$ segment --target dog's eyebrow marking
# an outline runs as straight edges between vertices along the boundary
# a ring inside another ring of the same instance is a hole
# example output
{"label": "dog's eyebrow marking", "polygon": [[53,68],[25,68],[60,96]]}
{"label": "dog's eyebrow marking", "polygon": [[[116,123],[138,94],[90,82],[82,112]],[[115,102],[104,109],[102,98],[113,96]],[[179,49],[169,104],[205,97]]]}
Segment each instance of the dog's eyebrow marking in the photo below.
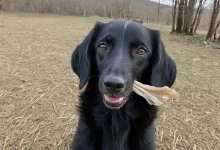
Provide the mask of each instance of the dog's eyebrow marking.
{"label": "dog's eyebrow marking", "polygon": [[118,58],[120,59],[115,59],[117,60],[113,63],[116,65],[119,65],[121,62],[123,58],[122,57],[123,50],[124,44],[124,40],[125,32],[127,27],[130,22],[126,22],[124,25],[123,31],[122,34],[121,48],[120,49],[118,52]]}
{"label": "dog's eyebrow marking", "polygon": [[124,26],[123,32],[122,35],[122,40],[121,51],[123,49],[124,43],[124,39],[125,31],[127,27],[127,25],[131,22],[126,22]]}

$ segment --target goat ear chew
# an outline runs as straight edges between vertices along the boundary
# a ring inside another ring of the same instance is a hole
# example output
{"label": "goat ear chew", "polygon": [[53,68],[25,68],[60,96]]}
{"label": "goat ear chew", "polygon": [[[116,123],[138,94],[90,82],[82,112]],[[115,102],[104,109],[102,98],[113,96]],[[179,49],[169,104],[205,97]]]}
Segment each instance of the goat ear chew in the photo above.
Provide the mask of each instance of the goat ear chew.
{"label": "goat ear chew", "polygon": [[174,101],[177,101],[179,99],[179,95],[178,94],[174,89],[170,89],[170,88],[166,86],[161,88],[156,87],[147,85],[145,85],[137,81],[134,81],[133,87],[133,91],[139,95],[146,99],[147,102],[151,105],[160,106],[163,102],[168,100],[170,99]]}

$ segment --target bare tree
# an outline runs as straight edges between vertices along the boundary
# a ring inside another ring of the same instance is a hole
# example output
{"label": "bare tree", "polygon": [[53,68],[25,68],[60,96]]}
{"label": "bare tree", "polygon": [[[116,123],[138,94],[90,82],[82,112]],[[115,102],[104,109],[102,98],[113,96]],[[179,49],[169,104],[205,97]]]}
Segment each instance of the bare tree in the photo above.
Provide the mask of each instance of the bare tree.
{"label": "bare tree", "polygon": [[188,22],[189,22],[188,17],[188,0],[184,0],[184,7],[183,5],[184,9],[184,17],[183,21],[184,19],[183,26],[183,32],[186,33]]}
{"label": "bare tree", "polygon": [[220,18],[219,20],[214,29],[213,28],[213,33],[217,33],[216,32],[219,27],[220,23]]}
{"label": "bare tree", "polygon": [[193,34],[196,34],[198,27],[200,23],[203,11],[203,7],[199,12],[197,21],[196,22],[195,28],[194,29]]}
{"label": "bare tree", "polygon": [[133,14],[134,4],[134,0],[131,0],[131,3],[129,9],[129,19],[132,18]]}
{"label": "bare tree", "polygon": [[194,20],[191,26],[190,33],[191,34],[195,34],[197,30],[200,23],[203,12],[204,6],[207,0],[200,0],[199,3],[196,13],[195,18],[194,16]]}
{"label": "bare tree", "polygon": [[157,24],[159,22],[160,12],[160,0],[159,1],[158,6],[157,19]]}
{"label": "bare tree", "polygon": [[172,31],[170,32],[174,32],[175,30],[176,14],[177,4],[177,0],[173,0],[173,11],[172,24]]}
{"label": "bare tree", "polygon": [[197,1],[198,0],[189,0],[189,4],[187,1],[188,0],[185,0],[184,11],[185,9],[184,14],[185,14],[184,17],[184,21],[183,32],[187,34],[189,33],[190,26],[192,25],[192,21],[193,17],[192,19],[194,12],[194,8]]}
{"label": "bare tree", "polygon": [[179,0],[178,6],[179,4],[178,13],[177,21],[176,32],[178,33],[182,33],[183,21],[183,12],[184,4],[184,0]]}
{"label": "bare tree", "polygon": [[212,36],[214,32],[213,33],[214,29],[216,20],[219,12],[220,0],[214,0],[213,11],[212,10],[212,15],[209,28],[206,38],[207,39],[211,39]]}
{"label": "bare tree", "polygon": [[2,2],[4,1],[0,0],[0,11],[3,10],[3,7],[2,4],[3,6]]}
{"label": "bare tree", "polygon": [[87,15],[87,11],[88,9],[86,7],[86,0],[82,0],[79,2],[80,8],[81,6],[83,16],[85,17]]}

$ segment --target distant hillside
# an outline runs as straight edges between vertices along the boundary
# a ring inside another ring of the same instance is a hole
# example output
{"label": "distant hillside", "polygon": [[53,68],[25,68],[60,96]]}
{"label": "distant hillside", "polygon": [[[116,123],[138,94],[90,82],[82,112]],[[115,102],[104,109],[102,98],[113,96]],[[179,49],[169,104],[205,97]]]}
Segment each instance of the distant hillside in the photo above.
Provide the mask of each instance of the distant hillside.
{"label": "distant hillside", "polygon": [[[158,23],[162,24],[171,25],[172,21],[172,6],[163,4],[160,5],[159,18],[158,15],[158,3],[148,0],[49,0],[45,1],[39,0],[2,0],[0,3],[0,9],[7,11],[18,12],[30,12],[45,13],[49,13],[65,15],[88,16],[95,15],[103,17],[113,18],[117,19],[118,18],[139,18],[146,22]],[[209,24],[210,16],[210,10],[206,9],[202,17],[200,27],[202,29],[207,29]]]}

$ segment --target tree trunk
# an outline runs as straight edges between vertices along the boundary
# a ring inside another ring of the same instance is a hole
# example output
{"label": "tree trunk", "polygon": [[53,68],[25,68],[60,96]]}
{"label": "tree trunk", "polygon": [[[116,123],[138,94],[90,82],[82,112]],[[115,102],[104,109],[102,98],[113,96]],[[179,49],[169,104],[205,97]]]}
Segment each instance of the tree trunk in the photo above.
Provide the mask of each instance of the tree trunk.
{"label": "tree trunk", "polygon": [[202,15],[203,11],[203,7],[202,9],[200,9],[198,16],[198,20],[197,20],[195,28],[193,33],[196,34],[198,27],[199,26]]}
{"label": "tree trunk", "polygon": [[193,31],[196,23],[198,19],[198,15],[200,11],[201,8],[202,10],[202,1],[204,0],[200,0],[199,3],[199,5],[196,12],[195,17],[194,15],[194,20],[190,28],[190,34],[193,35]]}
{"label": "tree trunk", "polygon": [[177,0],[173,0],[174,5],[173,8],[173,16],[172,27],[172,31],[170,32],[174,32],[175,30],[176,14]]}
{"label": "tree trunk", "polygon": [[188,34],[191,26],[192,26],[194,11],[195,5],[197,1],[198,0],[190,0],[189,4],[188,13],[188,20],[189,20],[187,28],[187,32]]}
{"label": "tree trunk", "polygon": [[189,20],[188,19],[188,0],[184,0],[184,17],[183,30],[184,33],[187,33],[187,28]]}
{"label": "tree trunk", "polygon": [[201,2],[201,7],[198,14],[198,18],[197,19],[195,28],[193,30],[193,34],[196,34],[196,32],[200,23],[201,19],[201,17],[203,13],[204,6],[207,0],[200,0]]}
{"label": "tree trunk", "polygon": [[129,19],[131,19],[133,14],[133,10],[134,0],[132,0],[130,7],[130,11],[129,9],[130,12],[129,15]]}
{"label": "tree trunk", "polygon": [[119,17],[122,18],[122,4],[120,4]]}
{"label": "tree trunk", "polygon": [[220,20],[219,20],[213,31],[213,33],[216,33],[217,29],[218,29],[220,24]]}
{"label": "tree trunk", "polygon": [[219,4],[220,0],[214,0],[214,4],[213,9],[211,20],[208,32],[206,38],[207,39],[211,39],[211,36],[212,38],[214,28],[218,13],[219,13]]}
{"label": "tree trunk", "polygon": [[154,10],[153,19],[153,23],[155,23],[155,12]]}
{"label": "tree trunk", "polygon": [[147,12],[147,19],[146,21],[148,24],[149,20],[149,14]]}
{"label": "tree trunk", "polygon": [[177,23],[176,31],[177,33],[181,33],[182,32],[183,20],[183,14],[184,0],[180,0],[178,12]]}
{"label": "tree trunk", "polygon": [[167,12],[166,19],[166,25],[170,25],[170,12]]}
{"label": "tree trunk", "polygon": [[[183,31],[184,33],[189,34],[189,28],[191,27],[192,23],[193,16],[194,12],[194,8],[197,0],[190,0],[188,6],[185,4],[185,7],[188,7],[186,8],[185,9],[185,12],[186,10],[185,14]],[[184,1],[187,2],[187,1],[188,0]]]}
{"label": "tree trunk", "polygon": [[104,14],[105,18],[106,16],[107,18],[106,7],[103,3]]}
{"label": "tree trunk", "polygon": [[87,10],[83,9],[83,14],[84,18],[86,15],[86,11]]}
{"label": "tree trunk", "polygon": [[160,12],[160,0],[159,1],[158,6],[157,19],[157,24],[159,22]]}
{"label": "tree trunk", "polygon": [[3,10],[3,5],[2,7],[3,3],[2,0],[0,0],[0,11]]}
{"label": "tree trunk", "polygon": [[214,42],[217,42],[216,31],[213,36],[214,36]]}
{"label": "tree trunk", "polygon": [[110,15],[111,13],[110,18],[113,18],[113,13],[111,5],[110,7]]}

